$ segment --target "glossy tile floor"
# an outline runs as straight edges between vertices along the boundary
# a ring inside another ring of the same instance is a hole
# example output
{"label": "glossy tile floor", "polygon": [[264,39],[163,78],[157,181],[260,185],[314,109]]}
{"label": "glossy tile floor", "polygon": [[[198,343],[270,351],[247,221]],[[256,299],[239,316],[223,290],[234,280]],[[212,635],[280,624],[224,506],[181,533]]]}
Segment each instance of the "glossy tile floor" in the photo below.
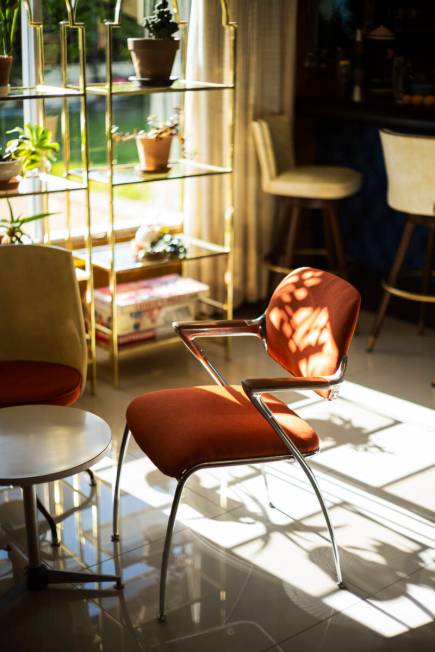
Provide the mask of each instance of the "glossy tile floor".
{"label": "glossy tile floor", "polygon": [[[181,346],[123,360],[121,389],[115,392],[107,382],[110,370],[103,363],[96,396],[84,395],[79,406],[105,417],[113,427],[114,444],[112,454],[97,465],[98,486],[91,492],[86,473],[39,488],[40,495],[57,517],[63,546],[52,549],[44,521],[40,522],[42,553],[47,564],[61,568],[98,568],[105,572],[122,571],[125,587],[122,592],[93,585],[53,587],[43,592],[4,596],[22,575],[25,559],[17,552],[0,551],[0,650],[141,651],[145,650],[204,651],[371,651],[435,651],[435,390],[429,384],[435,372],[435,332],[419,337],[413,326],[388,320],[375,353],[368,355],[364,352],[371,316],[363,315],[359,336],[354,340],[347,377],[339,399],[329,404],[315,395],[295,394],[289,397],[300,414],[316,427],[322,441],[322,452],[311,462],[326,496],[340,546],[347,590],[338,590],[325,525],[317,504],[298,468],[286,462],[266,467],[275,510],[268,506],[260,466],[247,466],[201,473],[189,480],[177,521],[168,580],[168,620],[164,626],[156,622],[160,560],[166,523],[175,482],[159,473],[132,442],[125,465],[122,483],[122,537],[119,545],[111,542],[111,488],[126,406],[132,397],[144,391],[162,387],[209,383],[206,374]],[[219,348],[210,348],[216,361],[233,383],[244,377],[281,373],[252,339],[234,342],[233,361],[227,362]],[[0,489],[0,544],[12,541],[24,551],[23,520],[19,489]]]}

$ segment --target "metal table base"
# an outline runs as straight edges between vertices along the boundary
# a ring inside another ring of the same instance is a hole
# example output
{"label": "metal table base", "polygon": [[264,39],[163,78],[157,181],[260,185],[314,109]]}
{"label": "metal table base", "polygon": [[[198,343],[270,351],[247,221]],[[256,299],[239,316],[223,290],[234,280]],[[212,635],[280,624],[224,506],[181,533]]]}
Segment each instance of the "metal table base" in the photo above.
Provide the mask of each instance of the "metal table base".
{"label": "metal table base", "polygon": [[67,571],[51,569],[41,562],[38,528],[35,485],[23,486],[23,499],[26,531],[28,558],[28,563],[26,577],[28,590],[36,591],[45,589],[50,584],[98,582],[114,581],[116,590],[123,588],[120,576],[74,571]]}

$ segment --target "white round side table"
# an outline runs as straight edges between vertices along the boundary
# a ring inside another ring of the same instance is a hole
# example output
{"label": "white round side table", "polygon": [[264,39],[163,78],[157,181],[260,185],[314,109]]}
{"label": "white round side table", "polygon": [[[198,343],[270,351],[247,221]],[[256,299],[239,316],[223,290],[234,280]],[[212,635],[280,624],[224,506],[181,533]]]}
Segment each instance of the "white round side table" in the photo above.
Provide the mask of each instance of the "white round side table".
{"label": "white round side table", "polygon": [[86,470],[104,456],[111,444],[111,430],[104,420],[93,414],[76,408],[45,405],[28,405],[0,409],[0,485],[10,485],[22,487],[28,553],[27,586],[30,590],[41,590],[51,583],[89,582],[115,581],[116,588],[122,588],[121,578],[116,576],[82,572],[72,572],[51,569],[41,562],[39,543],[35,485],[52,481]]}

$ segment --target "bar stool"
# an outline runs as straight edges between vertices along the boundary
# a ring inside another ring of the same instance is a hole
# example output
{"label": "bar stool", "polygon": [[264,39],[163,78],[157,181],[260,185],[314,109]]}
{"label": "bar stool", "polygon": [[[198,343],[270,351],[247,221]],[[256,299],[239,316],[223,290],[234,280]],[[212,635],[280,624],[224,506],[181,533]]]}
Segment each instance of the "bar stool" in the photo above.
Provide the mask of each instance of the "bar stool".
{"label": "bar stool", "polygon": [[[387,200],[390,207],[406,214],[406,221],[403,233],[387,282],[383,282],[384,294],[368,342],[367,352],[372,352],[384,321],[391,296],[421,302],[420,323],[420,333],[424,328],[426,308],[428,303],[435,303],[435,295],[429,293],[432,279],[432,267],[435,238],[435,218],[434,213],[435,191],[435,137],[408,135],[381,130],[380,135],[384,153],[388,182],[388,191]],[[428,234],[425,263],[422,276],[422,293],[417,293],[403,290],[397,287],[397,281],[414,233],[415,227],[420,224],[428,228]]]}
{"label": "bar stool", "polygon": [[[296,166],[294,161],[293,138],[290,120],[287,115],[271,115],[252,122],[253,135],[261,170],[262,188],[264,192],[275,196],[277,200],[276,208],[278,225],[275,231],[271,251],[265,258],[266,267],[271,271],[286,274],[291,270],[296,254],[314,255],[318,254],[327,255],[331,269],[336,269],[342,276],[346,276],[346,264],[337,211],[337,201],[352,195],[360,189],[362,181],[361,174],[347,167],[325,166]],[[324,219],[324,229],[326,249],[295,249],[298,227],[302,209],[321,209]],[[281,260],[285,255],[285,267],[280,264]]]}

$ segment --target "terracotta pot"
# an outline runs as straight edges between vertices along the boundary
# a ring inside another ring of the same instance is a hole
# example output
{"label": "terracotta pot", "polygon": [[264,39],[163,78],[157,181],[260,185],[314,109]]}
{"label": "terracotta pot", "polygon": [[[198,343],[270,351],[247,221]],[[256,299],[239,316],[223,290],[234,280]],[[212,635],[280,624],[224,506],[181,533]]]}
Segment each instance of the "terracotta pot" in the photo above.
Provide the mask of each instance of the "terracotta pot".
{"label": "terracotta pot", "polygon": [[6,182],[20,174],[21,172],[22,163],[20,159],[10,159],[12,160],[0,161],[0,182]]}
{"label": "terracotta pot", "polygon": [[168,164],[170,149],[172,141],[172,135],[161,138],[150,138],[145,135],[136,135],[135,139],[137,147],[140,164],[139,165],[140,169],[145,172],[160,172],[168,170]]}
{"label": "terracotta pot", "polygon": [[4,96],[8,94],[9,90],[9,85],[11,69],[13,60],[13,56],[4,55],[0,55],[0,96]]}
{"label": "terracotta pot", "polygon": [[55,140],[57,131],[58,121],[58,116],[56,115],[52,115],[50,116],[46,116],[45,119],[45,127],[51,132],[51,136],[53,140]]}
{"label": "terracotta pot", "polygon": [[45,35],[44,42],[44,60],[47,65],[53,66],[58,64],[60,60],[60,44],[59,39],[57,34],[52,33]]}
{"label": "terracotta pot", "polygon": [[177,50],[179,46],[179,42],[173,39],[128,38],[128,48],[130,52],[135,70],[136,77],[154,82],[163,81],[167,81],[170,77]]}

